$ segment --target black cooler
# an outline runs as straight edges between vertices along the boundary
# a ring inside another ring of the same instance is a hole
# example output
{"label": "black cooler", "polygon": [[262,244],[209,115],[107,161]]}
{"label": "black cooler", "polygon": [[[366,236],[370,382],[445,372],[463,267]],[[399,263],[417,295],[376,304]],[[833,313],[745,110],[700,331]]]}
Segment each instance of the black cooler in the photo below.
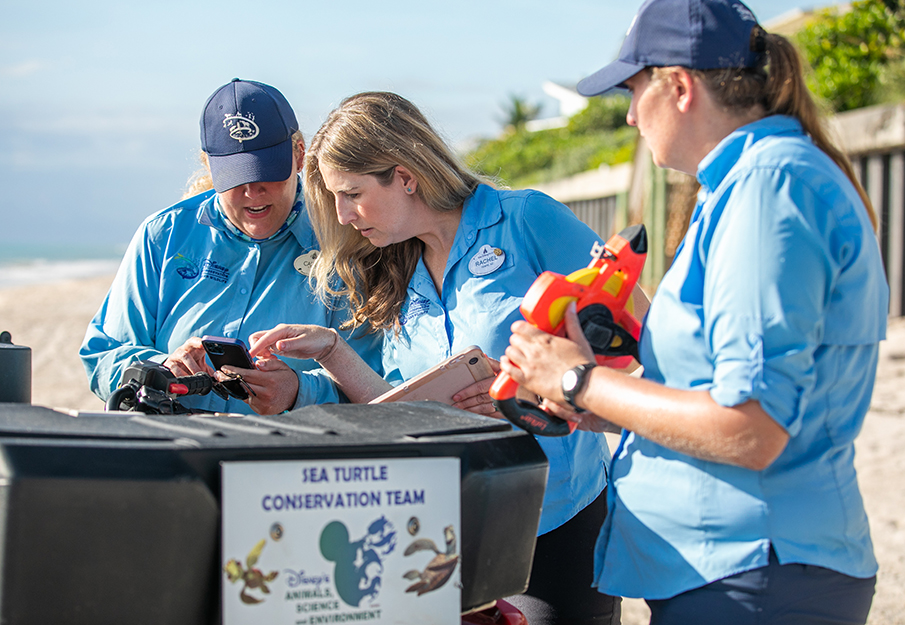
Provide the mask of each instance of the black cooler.
{"label": "black cooler", "polygon": [[152,416],[135,413],[67,413],[25,404],[0,403],[0,623],[127,623],[206,624],[220,621],[221,562],[220,545],[221,462],[316,459],[452,457],[460,458],[462,611],[523,591],[528,579],[548,464],[535,439],[501,420],[477,417],[432,401],[373,405],[319,405],[276,416]]}

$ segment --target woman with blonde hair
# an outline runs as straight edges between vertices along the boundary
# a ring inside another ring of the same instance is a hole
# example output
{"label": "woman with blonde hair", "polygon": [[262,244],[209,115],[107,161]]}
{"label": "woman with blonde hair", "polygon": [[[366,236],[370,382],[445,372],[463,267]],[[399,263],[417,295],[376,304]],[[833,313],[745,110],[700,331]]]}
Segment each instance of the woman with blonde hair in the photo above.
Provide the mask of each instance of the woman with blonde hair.
{"label": "woman with blonde hair", "polygon": [[[697,176],[701,189],[688,231],[650,306],[639,345],[645,379],[634,379],[602,367],[582,367],[593,359],[572,311],[567,313],[568,339],[542,335],[524,323],[516,323],[501,367],[527,388],[570,408],[561,415],[592,431],[609,422],[625,429],[611,466],[609,514],[596,546],[595,585],[603,592],[647,599],[654,624],[865,623],[871,603],[877,567],[853,464],[854,442],[869,407],[880,343],[885,336],[888,292],[875,231],[877,219],[845,156],[828,139],[806,87],[797,54],[785,38],[764,32],[747,6],[736,0],[648,0],[638,11],[616,61],[578,84],[583,95],[596,95],[622,85],[633,93],[627,121],[640,129],[656,164]],[[566,396],[558,381],[580,366],[581,382]]]}
{"label": "woman with blonde hair", "polygon": [[[508,342],[510,324],[520,316],[519,305],[530,285],[545,269],[565,274],[587,265],[597,236],[563,205],[536,191],[502,191],[485,184],[460,164],[418,109],[407,100],[393,93],[372,92],[351,96],[333,111],[310,143],[305,162],[305,199],[323,253],[313,269],[318,291],[325,296],[342,295],[349,301],[352,327],[370,326],[384,334],[383,366],[386,381],[397,385],[468,346],[477,344],[492,358],[500,358]],[[591,586],[593,539],[605,517],[605,467],[610,457],[603,435],[584,431],[567,437],[539,439],[551,463],[529,589],[524,595],[509,600],[534,623],[619,623],[619,598],[597,594]],[[386,382],[362,364],[335,332],[312,326],[282,326],[255,336],[251,351],[315,357],[353,401],[365,402],[389,387]],[[488,392],[492,379],[459,391],[456,406],[482,414],[495,413]]]}

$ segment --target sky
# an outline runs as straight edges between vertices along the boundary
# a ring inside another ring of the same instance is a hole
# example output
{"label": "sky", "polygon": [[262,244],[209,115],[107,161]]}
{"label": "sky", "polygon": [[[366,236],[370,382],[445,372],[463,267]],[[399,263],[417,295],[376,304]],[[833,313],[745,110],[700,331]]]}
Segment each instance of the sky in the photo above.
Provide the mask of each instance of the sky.
{"label": "sky", "polygon": [[[36,0],[5,3],[0,29],[0,183],[5,199],[0,205],[0,260],[12,250],[54,247],[58,250],[107,249],[124,246],[145,217],[179,200],[191,173],[198,168],[199,118],[207,96],[234,77],[265,82],[281,90],[292,105],[307,140],[345,96],[367,90],[392,90],[415,102],[452,146],[500,133],[503,106],[512,94],[543,105],[542,116],[556,116],[558,103],[541,91],[545,80],[571,85],[614,59],[633,16],[643,0],[452,0],[398,0],[386,3],[361,0],[217,0],[156,0],[142,3],[125,0]],[[748,4],[763,23],[797,7],[825,6],[831,2],[797,5],[786,0],[751,0]]]}

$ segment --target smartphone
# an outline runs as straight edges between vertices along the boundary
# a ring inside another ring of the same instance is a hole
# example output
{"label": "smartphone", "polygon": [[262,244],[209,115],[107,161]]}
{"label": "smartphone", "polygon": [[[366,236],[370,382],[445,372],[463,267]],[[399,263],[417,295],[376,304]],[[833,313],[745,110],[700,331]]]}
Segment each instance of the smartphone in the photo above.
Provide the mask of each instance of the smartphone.
{"label": "smartphone", "polygon": [[225,365],[246,369],[255,369],[253,361],[244,342],[239,339],[232,339],[223,337],[203,336],[202,344],[215,370],[218,370]]}
{"label": "smartphone", "polygon": [[[203,336],[202,344],[215,370],[219,370],[226,365],[244,369],[255,369],[254,362],[243,341],[239,339],[232,339],[223,337]],[[234,397],[244,400],[250,396],[244,384],[238,379],[221,382],[222,386]]]}
{"label": "smartphone", "polygon": [[494,371],[487,357],[479,347],[471,346],[368,402],[373,404],[397,401],[407,401],[430,400],[437,401],[450,405],[454,403],[452,397],[459,391],[475,382],[494,376]]}

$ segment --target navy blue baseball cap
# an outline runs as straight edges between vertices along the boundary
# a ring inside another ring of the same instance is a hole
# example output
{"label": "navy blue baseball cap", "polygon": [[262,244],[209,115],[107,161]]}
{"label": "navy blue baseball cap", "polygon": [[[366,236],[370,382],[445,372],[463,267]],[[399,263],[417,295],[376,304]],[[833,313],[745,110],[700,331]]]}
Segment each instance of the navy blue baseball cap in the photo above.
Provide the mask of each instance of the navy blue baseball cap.
{"label": "navy blue baseball cap", "polygon": [[761,53],[751,48],[751,31],[758,24],[753,12],[744,4],[736,0],[647,0],[641,7],[632,22],[618,56],[617,60],[579,82],[577,88],[579,93],[586,96],[600,95],[614,88],[624,87],[624,81],[633,76],[646,67],[680,66],[699,70],[752,67],[758,63]]}
{"label": "navy blue baseball cap", "polygon": [[287,180],[292,173],[292,135],[299,129],[296,117],[286,98],[276,88],[258,82],[241,80],[237,78],[213,92],[205,104],[200,122],[202,151],[207,152],[214,188],[219,193],[250,182],[271,182]]}

